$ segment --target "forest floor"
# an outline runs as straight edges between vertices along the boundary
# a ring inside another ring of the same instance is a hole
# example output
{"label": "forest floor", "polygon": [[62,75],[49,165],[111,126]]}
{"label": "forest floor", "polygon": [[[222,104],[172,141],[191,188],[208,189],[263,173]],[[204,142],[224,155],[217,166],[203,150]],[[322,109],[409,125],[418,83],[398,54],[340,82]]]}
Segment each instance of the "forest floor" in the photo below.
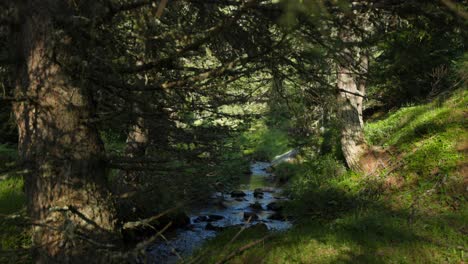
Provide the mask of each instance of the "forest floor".
{"label": "forest floor", "polygon": [[[366,123],[366,137],[371,144],[383,147],[391,156],[388,167],[371,176],[364,176],[349,171],[345,172],[331,157],[321,157],[321,160],[306,161],[298,165],[288,165],[289,193],[294,198],[287,207],[296,220],[293,228],[285,232],[277,233],[252,247],[244,248],[268,235],[268,231],[261,229],[248,229],[232,241],[239,229],[228,229],[214,239],[207,242],[194,258],[201,259],[202,263],[217,263],[231,254],[230,263],[466,263],[468,246],[468,163],[467,159],[468,143],[467,121],[468,113],[468,91],[456,91],[452,95],[442,96],[426,104],[404,107]],[[276,172],[284,173],[284,169]]]}

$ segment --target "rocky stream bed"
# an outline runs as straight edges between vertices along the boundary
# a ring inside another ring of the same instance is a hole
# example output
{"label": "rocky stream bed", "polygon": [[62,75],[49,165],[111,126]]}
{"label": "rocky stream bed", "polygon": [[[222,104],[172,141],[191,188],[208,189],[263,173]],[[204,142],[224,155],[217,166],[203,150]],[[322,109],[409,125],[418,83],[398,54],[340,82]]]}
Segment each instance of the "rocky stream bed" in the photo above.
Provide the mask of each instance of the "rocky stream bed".
{"label": "rocky stream bed", "polygon": [[279,212],[281,208],[279,201],[287,198],[281,196],[281,189],[275,186],[273,182],[271,173],[267,173],[267,169],[271,164],[267,162],[256,162],[251,165],[251,174],[242,176],[241,181],[240,189],[229,193],[214,193],[207,205],[196,209],[189,213],[190,223],[187,227],[178,229],[165,241],[160,242],[148,248],[146,263],[175,263],[181,259],[190,256],[196,249],[200,247],[205,240],[215,237],[219,231],[227,227],[264,224],[272,232],[284,230],[291,227],[291,223],[285,220]]}

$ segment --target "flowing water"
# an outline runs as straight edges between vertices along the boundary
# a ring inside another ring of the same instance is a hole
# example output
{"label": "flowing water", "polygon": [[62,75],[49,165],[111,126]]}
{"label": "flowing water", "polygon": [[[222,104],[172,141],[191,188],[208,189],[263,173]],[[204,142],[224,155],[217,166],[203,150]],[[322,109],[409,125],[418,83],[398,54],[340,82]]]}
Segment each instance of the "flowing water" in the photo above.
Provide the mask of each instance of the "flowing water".
{"label": "flowing water", "polygon": [[[287,221],[269,219],[277,213],[266,207],[273,202],[276,202],[285,198],[281,196],[281,189],[274,186],[271,179],[272,175],[265,170],[272,164],[265,162],[256,162],[251,165],[251,175],[246,175],[241,178],[240,190],[245,193],[245,197],[233,197],[229,194],[215,193],[209,203],[205,206],[195,210],[189,214],[191,222],[190,226],[186,228],[176,230],[174,235],[169,238],[167,242],[161,242],[152,246],[148,250],[147,263],[175,263],[182,258],[189,256],[206,240],[215,237],[219,230],[226,227],[246,225],[247,221],[245,220],[244,213],[253,213],[257,215],[259,219],[251,220],[247,225],[252,225],[264,223],[269,230],[275,231],[284,230],[290,227],[291,223]],[[255,189],[262,189],[262,195],[255,195]],[[250,206],[255,203],[258,207],[254,209]]]}

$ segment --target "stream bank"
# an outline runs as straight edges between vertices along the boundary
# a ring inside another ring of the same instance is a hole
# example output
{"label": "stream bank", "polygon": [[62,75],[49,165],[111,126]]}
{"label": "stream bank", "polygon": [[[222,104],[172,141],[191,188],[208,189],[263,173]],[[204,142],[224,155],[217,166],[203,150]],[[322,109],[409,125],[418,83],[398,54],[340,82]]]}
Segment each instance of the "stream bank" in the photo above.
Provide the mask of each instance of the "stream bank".
{"label": "stream bank", "polygon": [[286,197],[281,196],[282,190],[274,184],[272,174],[266,171],[272,164],[268,162],[253,162],[250,168],[251,174],[242,176],[241,177],[239,190],[233,191],[230,193],[224,193],[218,192],[213,194],[208,204],[202,207],[193,209],[189,214],[190,220],[190,224],[185,228],[181,228],[175,231],[173,235],[165,241],[162,241],[148,248],[147,253],[147,263],[175,263],[181,259],[189,256],[207,240],[216,236],[219,232],[228,227],[243,226],[264,225],[271,232],[285,230],[291,227],[291,223],[283,218],[280,212],[281,208],[280,204],[281,200],[285,200]]}

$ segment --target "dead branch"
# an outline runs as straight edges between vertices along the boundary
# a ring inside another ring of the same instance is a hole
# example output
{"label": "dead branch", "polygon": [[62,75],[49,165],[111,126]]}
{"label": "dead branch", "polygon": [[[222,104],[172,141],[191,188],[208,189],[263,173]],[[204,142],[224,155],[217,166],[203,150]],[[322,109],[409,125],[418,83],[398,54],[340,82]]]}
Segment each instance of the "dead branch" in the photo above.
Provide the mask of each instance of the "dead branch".
{"label": "dead branch", "polygon": [[128,222],[123,225],[123,229],[133,229],[142,226],[146,226],[150,224],[152,222],[169,213],[172,212],[181,207],[181,205],[179,205],[177,206],[172,208],[164,211],[159,214],[155,216],[138,221]]}

